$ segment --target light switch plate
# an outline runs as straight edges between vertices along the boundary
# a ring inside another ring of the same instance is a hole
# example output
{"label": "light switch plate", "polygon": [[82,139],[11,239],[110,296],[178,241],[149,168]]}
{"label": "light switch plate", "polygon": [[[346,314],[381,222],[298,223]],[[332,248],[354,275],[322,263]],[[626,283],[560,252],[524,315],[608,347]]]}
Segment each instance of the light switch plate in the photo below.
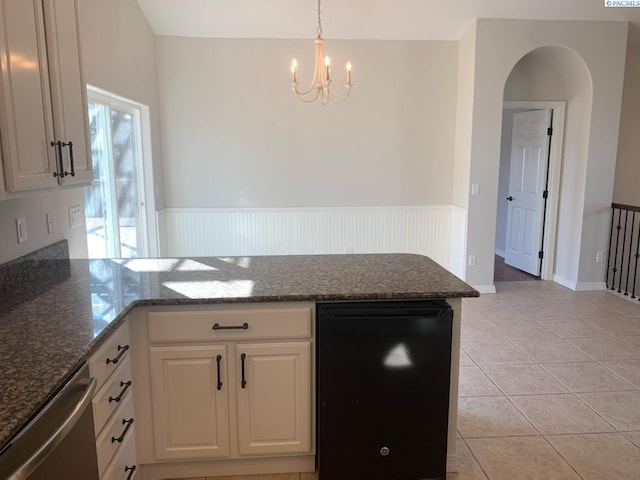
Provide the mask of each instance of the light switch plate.
{"label": "light switch plate", "polygon": [[474,195],[478,195],[479,193],[479,184],[472,184],[471,187],[471,194]]}
{"label": "light switch plate", "polygon": [[46,213],[47,231],[49,235],[50,235],[54,233],[54,226],[53,213],[49,212]]}
{"label": "light switch plate", "polygon": [[69,208],[69,220],[70,228],[80,227],[82,224],[81,206],[73,206]]}
{"label": "light switch plate", "polygon": [[17,240],[19,244],[27,241],[28,237],[27,238],[26,219],[23,217],[19,218],[16,218]]}

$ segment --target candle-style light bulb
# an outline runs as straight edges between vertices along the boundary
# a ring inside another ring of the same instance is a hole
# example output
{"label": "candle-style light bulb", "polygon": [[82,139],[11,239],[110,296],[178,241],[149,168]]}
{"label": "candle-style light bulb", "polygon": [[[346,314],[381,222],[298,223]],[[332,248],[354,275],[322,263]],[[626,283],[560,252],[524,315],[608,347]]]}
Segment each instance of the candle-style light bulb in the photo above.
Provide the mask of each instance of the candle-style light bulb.
{"label": "candle-style light bulb", "polygon": [[351,71],[352,67],[350,62],[349,61],[346,65],[347,75],[347,85],[351,85]]}
{"label": "candle-style light bulb", "polygon": [[291,72],[293,76],[293,83],[296,83],[297,81],[297,69],[298,63],[297,65],[297,60],[294,58],[291,63]]}
{"label": "candle-style light bulb", "polygon": [[330,59],[327,55],[325,58],[326,74],[326,79],[327,81],[330,80]]}

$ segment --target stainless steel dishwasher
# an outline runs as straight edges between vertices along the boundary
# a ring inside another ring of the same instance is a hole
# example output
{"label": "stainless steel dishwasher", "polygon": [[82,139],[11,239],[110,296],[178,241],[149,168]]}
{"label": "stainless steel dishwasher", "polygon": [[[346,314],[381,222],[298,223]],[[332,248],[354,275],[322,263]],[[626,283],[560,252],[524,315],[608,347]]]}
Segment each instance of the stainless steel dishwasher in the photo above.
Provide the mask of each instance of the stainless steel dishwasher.
{"label": "stainless steel dishwasher", "polygon": [[95,480],[99,479],[92,413],[92,398],[96,383],[94,379],[90,378],[88,366],[84,364],[78,371],[59,391],[49,402],[0,452],[0,479],[15,480],[37,480],[70,479]]}

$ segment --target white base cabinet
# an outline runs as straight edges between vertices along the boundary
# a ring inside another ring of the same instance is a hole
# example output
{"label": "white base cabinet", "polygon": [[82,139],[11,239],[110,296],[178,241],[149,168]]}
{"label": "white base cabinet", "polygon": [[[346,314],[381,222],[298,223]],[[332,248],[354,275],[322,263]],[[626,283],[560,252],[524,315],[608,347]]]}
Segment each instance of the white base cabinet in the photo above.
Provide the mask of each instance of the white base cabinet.
{"label": "white base cabinet", "polygon": [[[302,453],[310,451],[310,370],[310,341],[305,342],[252,344],[237,344],[235,360],[241,362],[240,384],[236,383],[238,417],[239,455],[260,455]],[[242,363],[244,363],[244,375],[242,375]]]}
{"label": "white base cabinet", "polygon": [[150,348],[150,355],[155,454],[158,459],[229,457],[229,436],[228,389],[226,371],[227,354],[225,345],[208,346],[154,347]]}
{"label": "white base cabinet", "polygon": [[97,380],[97,386],[92,403],[99,473],[102,480],[132,480],[137,474],[134,416],[132,371],[130,361],[131,346],[128,322],[124,322],[89,359],[90,374]]}
{"label": "white base cabinet", "polygon": [[139,461],[144,478],[170,478],[176,470],[193,476],[238,475],[254,473],[281,473],[313,470],[315,447],[313,348],[312,336],[315,305],[311,303],[237,304],[139,309],[132,324],[132,340],[136,345],[132,361],[136,386],[134,398],[140,418],[136,428]]}

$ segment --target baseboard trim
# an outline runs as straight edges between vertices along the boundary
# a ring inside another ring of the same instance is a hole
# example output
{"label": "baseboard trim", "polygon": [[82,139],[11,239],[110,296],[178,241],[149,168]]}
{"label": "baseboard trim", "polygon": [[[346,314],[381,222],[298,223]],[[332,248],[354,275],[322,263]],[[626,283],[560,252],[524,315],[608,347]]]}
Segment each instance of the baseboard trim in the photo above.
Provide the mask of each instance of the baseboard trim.
{"label": "baseboard trim", "polygon": [[591,291],[606,290],[606,286],[605,282],[578,282],[575,289],[577,291]]}
{"label": "baseboard trim", "polygon": [[155,464],[140,464],[141,478],[148,480],[159,480],[172,478],[249,475],[307,472],[315,472],[315,455],[302,456],[248,459],[195,461],[159,462]]}
{"label": "baseboard trim", "polygon": [[577,283],[564,278],[558,275],[554,274],[553,277],[553,281],[571,290],[576,291],[576,289]]}
{"label": "baseboard trim", "polygon": [[459,471],[458,459],[456,454],[449,454],[447,455],[447,459],[446,472],[449,473],[458,473]]}
{"label": "baseboard trim", "polygon": [[495,251],[495,255],[499,256],[500,257],[505,258],[505,251],[496,248]]}
{"label": "baseboard trim", "polygon": [[561,285],[574,291],[595,291],[606,290],[606,286],[605,282],[576,282],[568,280],[558,275],[553,275],[553,281]]}
{"label": "baseboard trim", "polygon": [[494,284],[490,284],[492,285],[472,285],[472,287],[476,289],[480,294],[495,294],[496,292],[496,288]]}

